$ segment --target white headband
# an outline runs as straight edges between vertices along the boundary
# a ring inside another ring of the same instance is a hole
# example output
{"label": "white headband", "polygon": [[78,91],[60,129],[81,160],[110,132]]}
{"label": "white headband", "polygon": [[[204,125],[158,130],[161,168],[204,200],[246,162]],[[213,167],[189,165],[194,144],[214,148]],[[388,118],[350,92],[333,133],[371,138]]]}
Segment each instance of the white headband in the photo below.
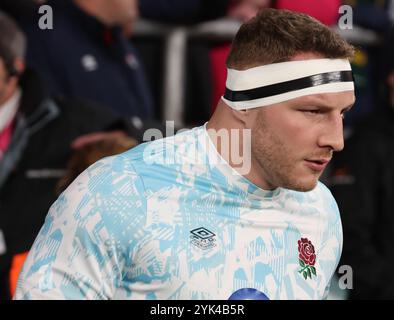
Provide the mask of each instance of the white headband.
{"label": "white headband", "polygon": [[222,98],[224,102],[233,108],[238,110],[242,110],[270,105],[293,99],[299,97],[313,94],[352,91],[354,90],[353,76],[350,63],[347,59],[315,59],[313,60],[291,61],[287,62],[271,64],[240,71],[232,69],[228,69],[226,88],[226,92]]}

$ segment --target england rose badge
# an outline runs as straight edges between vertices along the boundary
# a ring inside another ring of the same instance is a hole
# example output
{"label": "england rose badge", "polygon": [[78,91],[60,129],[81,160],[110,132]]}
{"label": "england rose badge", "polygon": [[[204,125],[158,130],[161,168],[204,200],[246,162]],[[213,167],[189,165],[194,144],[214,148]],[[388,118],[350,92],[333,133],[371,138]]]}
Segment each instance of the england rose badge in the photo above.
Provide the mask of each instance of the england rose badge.
{"label": "england rose badge", "polygon": [[316,256],[315,249],[311,241],[306,238],[301,238],[298,242],[299,260],[299,264],[301,268],[298,272],[303,275],[305,281],[308,277],[312,280],[312,275],[316,276],[317,275],[315,265],[316,260]]}

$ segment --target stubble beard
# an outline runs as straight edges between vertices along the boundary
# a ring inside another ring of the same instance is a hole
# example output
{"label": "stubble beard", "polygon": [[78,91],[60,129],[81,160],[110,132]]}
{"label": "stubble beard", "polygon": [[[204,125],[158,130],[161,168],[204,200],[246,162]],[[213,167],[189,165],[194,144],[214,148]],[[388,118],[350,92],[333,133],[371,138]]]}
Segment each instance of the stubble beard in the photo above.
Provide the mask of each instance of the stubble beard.
{"label": "stubble beard", "polygon": [[300,163],[301,160],[294,157],[291,150],[286,146],[286,142],[282,141],[269,129],[264,121],[259,120],[261,126],[259,130],[252,135],[252,156],[263,172],[263,174],[267,184],[275,188],[278,187],[304,192],[313,190],[316,186],[320,175],[319,173],[312,174],[308,177],[303,177],[297,176],[296,170]]}

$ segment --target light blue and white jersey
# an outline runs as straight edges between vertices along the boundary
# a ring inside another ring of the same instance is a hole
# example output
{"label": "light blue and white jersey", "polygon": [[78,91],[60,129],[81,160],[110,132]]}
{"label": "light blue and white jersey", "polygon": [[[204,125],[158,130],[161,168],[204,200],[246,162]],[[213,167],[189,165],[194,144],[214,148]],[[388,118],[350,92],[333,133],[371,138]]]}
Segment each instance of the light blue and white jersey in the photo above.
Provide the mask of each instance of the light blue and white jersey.
{"label": "light blue and white jersey", "polygon": [[258,188],[223,161],[213,161],[220,158],[207,133],[206,128],[202,126],[171,137],[140,145],[122,154],[98,161],[82,173],[58,199],[52,206],[41,230],[28,256],[19,279],[15,299],[22,299],[291,299],[321,299],[325,297],[332,276],[338,264],[342,248],[342,227],[336,202],[327,188],[319,182],[315,189],[309,192],[298,192],[281,188],[269,192]]}

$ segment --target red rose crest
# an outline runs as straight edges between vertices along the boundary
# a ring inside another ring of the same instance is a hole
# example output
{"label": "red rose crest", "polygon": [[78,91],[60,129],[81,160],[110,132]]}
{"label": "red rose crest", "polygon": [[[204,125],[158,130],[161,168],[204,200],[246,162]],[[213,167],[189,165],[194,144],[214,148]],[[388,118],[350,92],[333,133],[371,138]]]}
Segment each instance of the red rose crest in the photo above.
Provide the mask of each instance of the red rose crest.
{"label": "red rose crest", "polygon": [[311,241],[306,238],[301,238],[298,242],[299,259],[299,263],[301,268],[298,272],[303,275],[304,279],[307,279],[308,277],[312,279],[312,273],[315,277],[316,275],[316,268],[314,267],[316,260],[316,255],[314,247]]}

